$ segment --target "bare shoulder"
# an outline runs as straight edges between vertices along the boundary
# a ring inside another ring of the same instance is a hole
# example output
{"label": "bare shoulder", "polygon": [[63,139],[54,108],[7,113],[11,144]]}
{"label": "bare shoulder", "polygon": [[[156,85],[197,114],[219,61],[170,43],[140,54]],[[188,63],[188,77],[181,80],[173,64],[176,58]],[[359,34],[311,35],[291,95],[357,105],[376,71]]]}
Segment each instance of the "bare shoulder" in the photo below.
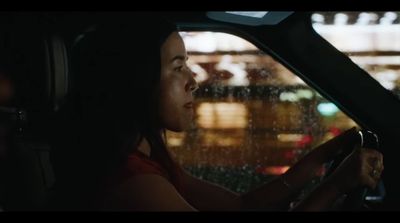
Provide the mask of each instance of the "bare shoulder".
{"label": "bare shoulder", "polygon": [[183,198],[169,181],[163,177],[155,174],[145,174],[134,176],[128,179],[114,189],[110,194],[106,200],[105,209],[112,210],[153,211],[195,211],[195,209]]}

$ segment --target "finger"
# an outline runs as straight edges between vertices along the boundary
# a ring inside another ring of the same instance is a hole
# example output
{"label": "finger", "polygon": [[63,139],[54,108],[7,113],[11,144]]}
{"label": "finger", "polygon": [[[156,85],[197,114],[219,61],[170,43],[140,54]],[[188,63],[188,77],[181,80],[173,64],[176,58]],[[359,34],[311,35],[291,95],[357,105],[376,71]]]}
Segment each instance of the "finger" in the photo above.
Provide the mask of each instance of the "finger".
{"label": "finger", "polygon": [[[369,170],[370,172],[370,169],[374,169],[375,165],[376,155],[368,149],[366,149],[360,148],[358,156],[361,162],[361,166],[363,170],[366,168],[367,174]],[[364,172],[366,171],[362,171]]]}
{"label": "finger", "polygon": [[367,168],[366,166],[366,171],[362,173],[366,174],[370,174],[369,175],[373,180],[378,181],[381,177],[381,173],[383,172],[379,169],[369,166]]}
{"label": "finger", "polygon": [[379,179],[374,178],[374,177],[370,175],[372,174],[368,174],[364,175],[362,182],[363,186],[366,186],[372,189],[376,189],[374,188],[376,187],[378,182],[379,182]]}
{"label": "finger", "polygon": [[383,170],[383,154],[381,153],[380,152],[378,156],[379,160],[379,164],[382,170]]}
{"label": "finger", "polygon": [[376,158],[372,158],[373,161],[369,160],[369,162],[364,162],[363,166],[365,171],[364,173],[369,173],[375,178],[380,178],[381,172],[382,174],[383,168],[384,168],[382,164],[381,165],[379,159],[375,157]]}
{"label": "finger", "polygon": [[370,165],[374,168],[380,171],[382,171],[384,167],[383,166],[383,157],[382,153],[381,153],[377,151],[368,151],[369,154],[367,156],[369,160]]}
{"label": "finger", "polygon": [[384,166],[382,161],[380,160],[378,160],[378,162],[375,168],[381,172],[384,170]]}
{"label": "finger", "polygon": [[368,161],[372,166],[376,168],[383,165],[383,156],[380,152],[373,149],[369,149],[365,148],[363,151],[364,155]]}

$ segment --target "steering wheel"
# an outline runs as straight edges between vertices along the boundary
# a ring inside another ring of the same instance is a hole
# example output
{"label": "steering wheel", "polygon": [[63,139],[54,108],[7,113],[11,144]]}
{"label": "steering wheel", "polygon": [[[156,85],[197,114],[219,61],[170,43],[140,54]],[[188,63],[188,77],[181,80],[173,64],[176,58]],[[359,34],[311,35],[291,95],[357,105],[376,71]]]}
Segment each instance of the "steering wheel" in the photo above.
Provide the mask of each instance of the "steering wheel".
{"label": "steering wheel", "polygon": [[[346,198],[343,201],[341,205],[341,209],[349,211],[362,210],[364,205],[364,201],[368,191],[368,188],[364,186],[357,188],[347,194]],[[360,147],[363,148],[378,149],[379,143],[378,136],[374,133],[370,131],[366,130],[361,130],[357,133],[360,135]],[[333,173],[334,171],[340,164],[352,151],[348,151],[342,153],[336,157],[328,168],[325,177],[327,177]]]}

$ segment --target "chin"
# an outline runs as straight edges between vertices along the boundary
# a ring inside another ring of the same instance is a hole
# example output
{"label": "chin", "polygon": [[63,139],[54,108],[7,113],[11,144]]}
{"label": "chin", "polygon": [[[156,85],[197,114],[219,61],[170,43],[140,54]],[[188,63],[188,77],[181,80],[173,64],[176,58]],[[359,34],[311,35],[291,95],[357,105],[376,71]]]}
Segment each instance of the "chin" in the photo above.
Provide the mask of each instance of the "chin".
{"label": "chin", "polygon": [[167,129],[174,132],[182,132],[187,130],[190,129],[191,125],[191,123],[182,123],[182,124],[174,126],[169,126],[165,128]]}
{"label": "chin", "polygon": [[182,132],[186,129],[180,128],[172,128],[170,127],[165,129],[175,132]]}

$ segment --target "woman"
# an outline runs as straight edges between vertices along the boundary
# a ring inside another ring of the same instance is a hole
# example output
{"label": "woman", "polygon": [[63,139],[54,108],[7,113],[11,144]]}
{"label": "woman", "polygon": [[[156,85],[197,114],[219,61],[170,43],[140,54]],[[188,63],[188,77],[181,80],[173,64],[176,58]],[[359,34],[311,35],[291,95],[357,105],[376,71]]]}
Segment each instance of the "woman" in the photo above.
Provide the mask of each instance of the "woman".
{"label": "woman", "polygon": [[[327,143],[315,149],[282,176],[254,190],[242,195],[237,194],[217,185],[196,178],[188,174],[173,161],[166,147],[164,132],[166,129],[179,132],[189,128],[193,117],[193,93],[198,87],[186,63],[187,55],[184,44],[175,26],[153,15],[143,15],[127,16],[120,21],[129,21],[100,26],[95,32],[89,33],[77,45],[74,64],[75,68],[74,93],[59,112],[57,125],[55,166],[60,197],[58,201],[60,209],[97,210],[179,211],[212,210],[266,210],[287,207],[291,199],[313,176],[323,163],[333,158],[342,151],[353,149],[358,136],[355,127]],[[356,149],[342,163],[333,174],[318,186],[308,197],[293,208],[293,210],[327,210],[335,201],[341,195],[359,186],[375,187],[383,169],[382,154],[373,150],[365,149]]]}

